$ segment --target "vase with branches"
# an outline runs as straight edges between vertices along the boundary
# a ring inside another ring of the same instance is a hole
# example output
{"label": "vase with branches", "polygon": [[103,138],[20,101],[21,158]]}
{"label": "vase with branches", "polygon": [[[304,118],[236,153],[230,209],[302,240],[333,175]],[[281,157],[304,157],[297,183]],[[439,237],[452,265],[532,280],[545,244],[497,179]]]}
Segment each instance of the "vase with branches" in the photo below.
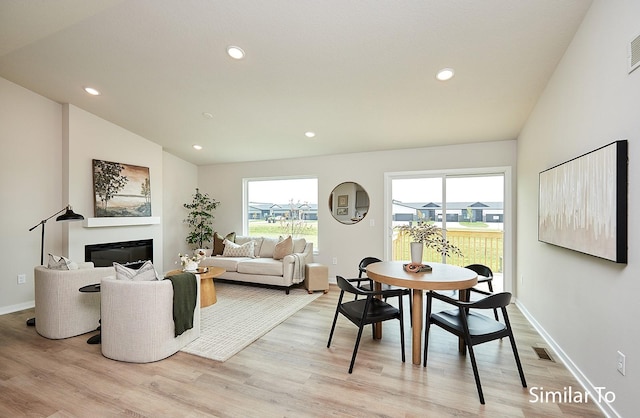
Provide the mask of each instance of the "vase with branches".
{"label": "vase with branches", "polygon": [[186,238],[186,242],[196,247],[195,249],[209,248],[208,243],[212,241],[213,237],[213,231],[212,227],[214,217],[212,212],[216,209],[220,202],[212,198],[206,193],[201,193],[197,187],[196,192],[193,196],[192,202],[183,204],[184,208],[189,210],[187,217],[184,221],[189,227],[190,231]]}
{"label": "vase with branches", "polygon": [[412,240],[411,244],[412,250],[412,263],[422,263],[422,250],[426,247],[434,249],[443,256],[462,255],[462,251],[456,246],[452,244],[446,239],[444,233],[446,231],[432,223],[421,222],[414,224],[403,225],[396,227],[402,234],[409,234]]}

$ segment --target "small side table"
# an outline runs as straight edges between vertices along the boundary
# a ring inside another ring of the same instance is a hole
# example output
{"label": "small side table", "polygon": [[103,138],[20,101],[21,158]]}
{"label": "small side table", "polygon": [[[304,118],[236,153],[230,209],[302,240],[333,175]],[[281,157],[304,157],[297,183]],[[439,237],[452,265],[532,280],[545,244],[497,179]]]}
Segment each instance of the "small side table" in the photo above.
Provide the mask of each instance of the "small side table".
{"label": "small side table", "polygon": [[[204,268],[199,268],[198,271],[192,272],[195,274],[199,274],[201,283],[200,290],[200,308],[207,307],[217,302],[217,298],[213,278],[218,277],[225,273],[226,269],[219,267],[208,267]],[[172,270],[165,274],[165,276],[169,276],[183,273],[183,270]]]}
{"label": "small side table", "polygon": [[[78,290],[83,293],[93,293],[100,292],[100,283],[95,284],[91,284],[82,287]],[[90,337],[87,341],[88,344],[101,344],[101,325],[99,320],[99,324],[97,329],[98,333]]]}
{"label": "small side table", "polygon": [[324,265],[317,263],[309,263],[305,265],[305,278],[304,283],[308,293],[312,293],[316,290],[323,290],[324,293],[328,293],[329,288],[328,275],[328,267]]}

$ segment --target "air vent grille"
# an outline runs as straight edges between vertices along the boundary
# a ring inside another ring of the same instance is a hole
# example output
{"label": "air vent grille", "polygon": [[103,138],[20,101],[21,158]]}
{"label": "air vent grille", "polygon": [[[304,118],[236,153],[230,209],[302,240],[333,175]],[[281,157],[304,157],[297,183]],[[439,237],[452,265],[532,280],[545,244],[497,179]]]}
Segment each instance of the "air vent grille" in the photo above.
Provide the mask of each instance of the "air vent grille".
{"label": "air vent grille", "polygon": [[633,72],[636,68],[640,67],[640,35],[639,35],[629,43],[629,73]]}
{"label": "air vent grille", "polygon": [[534,351],[537,355],[539,359],[553,361],[551,362],[555,362],[555,361],[551,356],[546,348],[542,347],[534,347],[536,346],[532,347]]}

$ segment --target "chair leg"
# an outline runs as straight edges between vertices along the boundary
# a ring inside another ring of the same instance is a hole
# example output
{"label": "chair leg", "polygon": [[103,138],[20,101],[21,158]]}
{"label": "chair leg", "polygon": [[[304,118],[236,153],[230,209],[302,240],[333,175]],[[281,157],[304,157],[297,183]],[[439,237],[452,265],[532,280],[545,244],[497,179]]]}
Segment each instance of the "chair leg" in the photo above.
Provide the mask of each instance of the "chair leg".
{"label": "chair leg", "polygon": [[[494,293],[492,284],[492,280],[489,280],[487,283],[489,290],[492,293]],[[496,308],[493,309],[494,313],[494,316],[496,321],[499,321],[498,316],[498,312]]]}
{"label": "chair leg", "polygon": [[473,347],[469,342],[467,342],[468,350],[470,357],[474,374],[475,380],[480,401],[480,403],[484,405],[485,403],[477,366],[474,352]]}
{"label": "chair leg", "polygon": [[409,292],[408,295],[410,314],[410,326],[413,327],[412,314],[413,309],[412,304],[412,294],[413,293]]}
{"label": "chair leg", "polygon": [[515,339],[514,339],[513,335],[509,336],[512,348],[516,363],[519,373],[522,385],[522,386],[526,388],[527,386],[526,380],[524,374],[521,363],[515,343]]}
{"label": "chair leg", "polygon": [[357,353],[363,330],[363,326],[360,326],[359,329],[356,340],[354,348],[350,365],[348,374],[351,374],[355,363]]}
{"label": "chair leg", "polygon": [[331,329],[330,334],[327,345],[327,348],[329,348],[332,340],[332,338],[335,328],[339,312],[337,307],[336,310],[334,317],[333,323]]}
{"label": "chair leg", "polygon": [[429,292],[427,292],[426,310],[425,317],[425,331],[423,359],[423,367],[426,367],[427,362],[428,346],[429,335],[430,325],[430,321],[432,298]]}
{"label": "chair leg", "polygon": [[510,331],[509,333],[509,337],[512,349],[520,377],[521,381],[523,387],[527,387],[526,381],[521,363],[517,349],[515,341],[511,328],[510,322],[506,312],[506,308],[502,308],[503,316],[505,319],[505,323],[507,327]]}
{"label": "chair leg", "polygon": [[402,359],[403,364],[405,361],[405,348],[404,327],[404,318],[402,298],[404,296],[400,296],[399,299],[399,313],[400,331],[401,341]]}

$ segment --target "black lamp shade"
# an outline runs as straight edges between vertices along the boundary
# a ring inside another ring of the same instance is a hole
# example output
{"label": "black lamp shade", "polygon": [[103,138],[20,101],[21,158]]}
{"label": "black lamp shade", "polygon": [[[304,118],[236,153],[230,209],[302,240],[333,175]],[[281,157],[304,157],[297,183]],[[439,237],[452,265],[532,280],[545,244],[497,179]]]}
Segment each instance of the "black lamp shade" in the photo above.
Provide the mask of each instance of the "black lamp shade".
{"label": "black lamp shade", "polygon": [[74,212],[73,211],[70,207],[67,207],[65,213],[61,215],[56,218],[56,221],[64,222],[75,221],[84,220],[83,216]]}

